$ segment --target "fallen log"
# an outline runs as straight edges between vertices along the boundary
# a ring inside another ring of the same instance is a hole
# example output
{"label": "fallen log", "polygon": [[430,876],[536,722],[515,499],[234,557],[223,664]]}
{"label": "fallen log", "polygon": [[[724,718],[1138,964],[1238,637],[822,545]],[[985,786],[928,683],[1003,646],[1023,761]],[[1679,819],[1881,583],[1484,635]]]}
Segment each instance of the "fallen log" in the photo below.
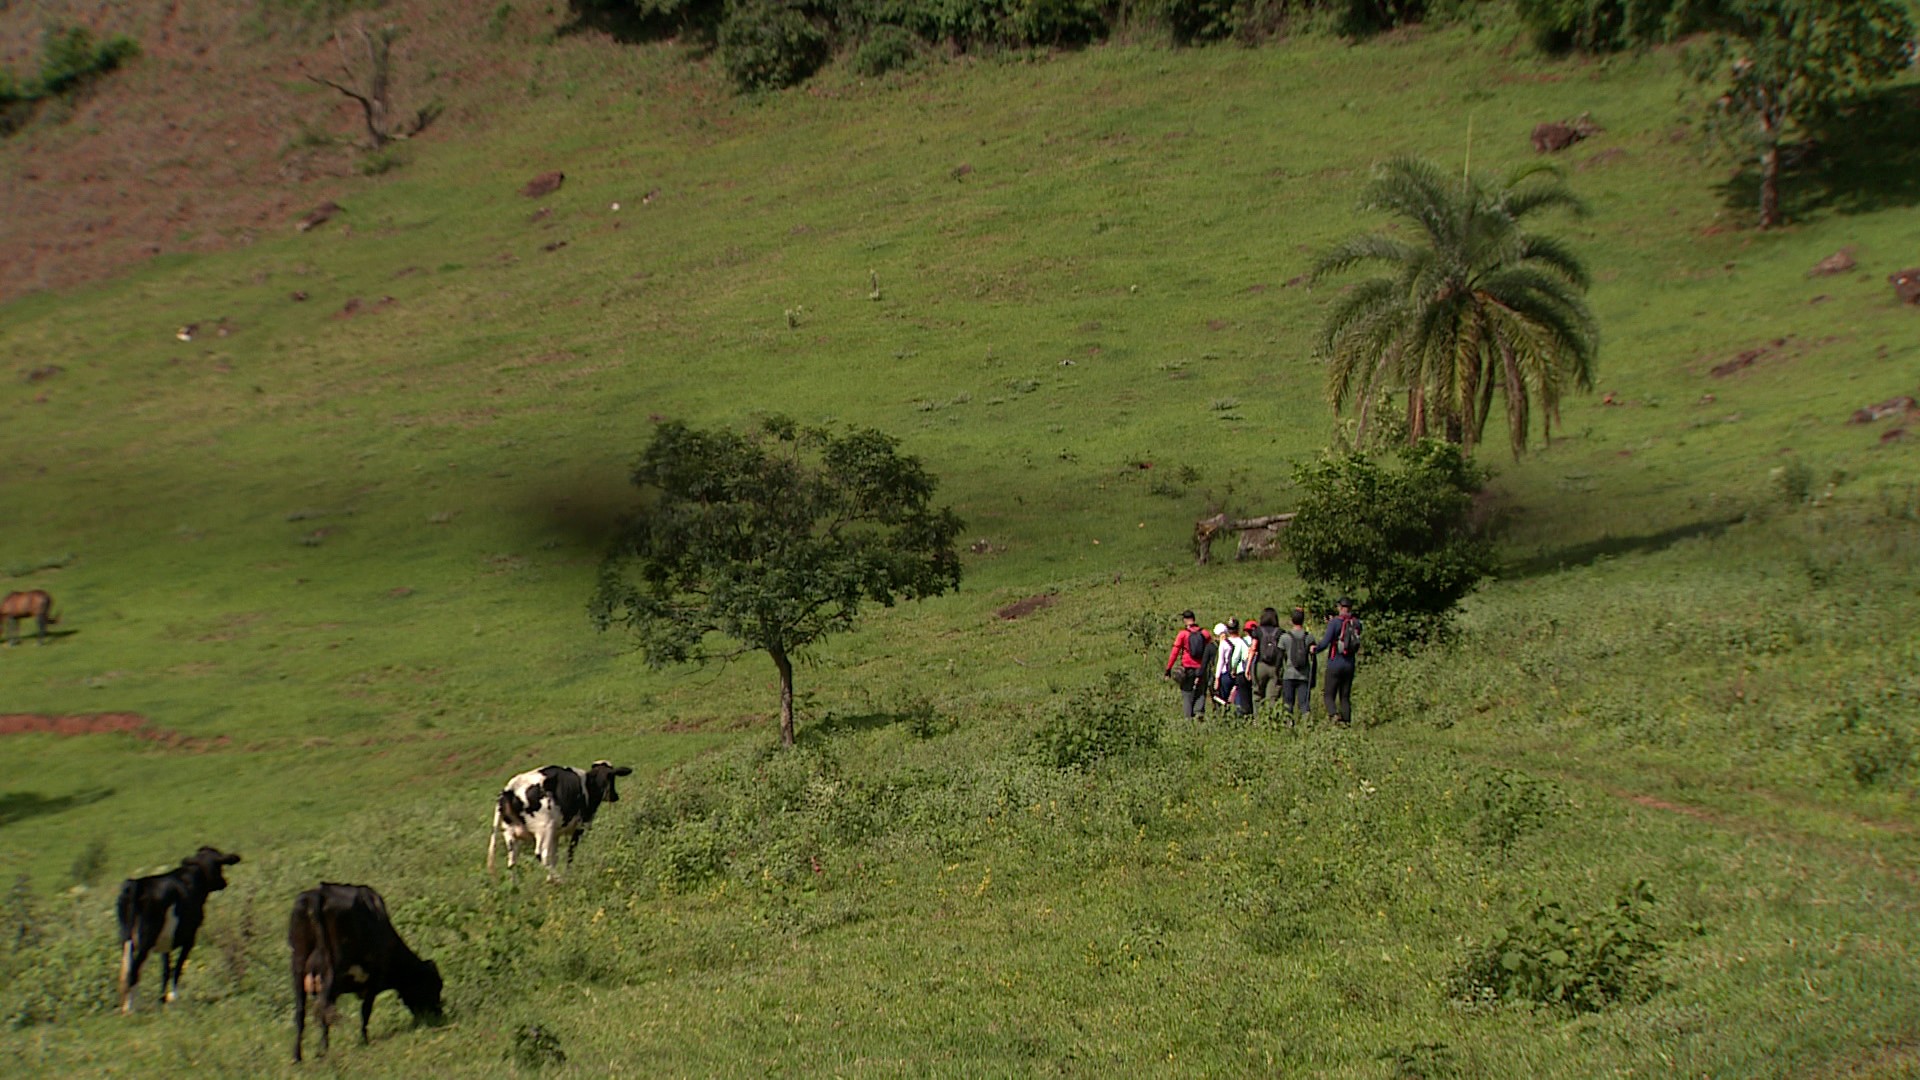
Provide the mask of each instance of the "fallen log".
{"label": "fallen log", "polygon": [[1196,522],[1193,543],[1198,565],[1207,565],[1210,561],[1212,541],[1220,532],[1231,531],[1237,533],[1236,561],[1266,557],[1278,552],[1279,534],[1296,516],[1293,512],[1232,520],[1222,513]]}

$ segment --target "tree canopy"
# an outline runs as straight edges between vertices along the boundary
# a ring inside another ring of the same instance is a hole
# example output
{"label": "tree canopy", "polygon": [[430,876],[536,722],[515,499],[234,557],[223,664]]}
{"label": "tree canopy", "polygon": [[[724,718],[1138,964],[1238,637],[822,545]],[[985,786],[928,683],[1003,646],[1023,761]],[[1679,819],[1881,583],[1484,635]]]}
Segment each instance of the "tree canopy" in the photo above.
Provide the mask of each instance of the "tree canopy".
{"label": "tree canopy", "polygon": [[1386,211],[1416,227],[1416,241],[1380,232],[1349,237],[1320,256],[1309,272],[1315,282],[1364,264],[1381,264],[1389,275],[1363,280],[1339,297],[1326,315],[1317,352],[1327,363],[1327,393],[1337,412],[1356,402],[1363,438],[1371,409],[1383,394],[1405,390],[1408,437],[1442,436],[1471,450],[1482,438],[1496,392],[1504,401],[1510,445],[1516,457],[1526,449],[1534,409],[1543,413],[1548,436],[1566,388],[1590,389],[1598,346],[1598,328],[1583,296],[1590,280],[1584,265],[1564,242],[1525,230],[1523,219],[1552,207],[1580,211],[1583,206],[1549,166],[1532,166],[1495,185],[1469,175],[1454,176],[1423,160],[1400,156],[1381,165],[1362,196],[1362,209]]}
{"label": "tree canopy", "polygon": [[[964,525],[951,509],[931,506],[936,483],[917,458],[899,453],[898,440],[874,429],[806,427],[776,415],[750,433],[696,429],[678,421],[661,424],[633,468],[630,479],[643,492],[643,507],[624,521],[610,547],[588,610],[600,630],[620,623],[632,631],[646,660],[655,667],[728,658],[750,650],[767,652],[779,673],[781,740],[787,746],[794,741],[793,661],[814,643],[854,625],[863,604],[924,599],[958,587],[961,571],[955,541]],[[734,649],[711,649],[709,634],[736,641]]]}
{"label": "tree canopy", "polygon": [[1688,53],[1688,68],[1695,81],[1719,92],[1707,105],[1709,134],[1759,166],[1759,217],[1763,229],[1782,223],[1779,189],[1782,147],[1795,131],[1838,111],[1874,83],[1895,76],[1913,61],[1915,29],[1908,7],[1899,0],[1696,0],[1694,16],[1712,35]]}

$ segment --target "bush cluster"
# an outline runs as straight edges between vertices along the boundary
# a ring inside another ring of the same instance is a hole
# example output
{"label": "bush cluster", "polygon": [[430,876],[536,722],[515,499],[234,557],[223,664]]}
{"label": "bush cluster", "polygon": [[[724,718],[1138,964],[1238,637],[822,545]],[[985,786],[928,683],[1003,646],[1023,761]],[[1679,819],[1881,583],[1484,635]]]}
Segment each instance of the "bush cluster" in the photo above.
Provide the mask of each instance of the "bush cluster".
{"label": "bush cluster", "polygon": [[36,76],[24,79],[9,71],[0,70],[0,136],[11,134],[25,124],[39,104],[48,100],[76,93],[93,80],[115,70],[140,54],[140,46],[131,38],[120,34],[97,40],[87,27],[49,28],[43,37],[40,64]]}
{"label": "bush cluster", "polygon": [[1338,593],[1358,596],[1369,645],[1393,649],[1426,640],[1445,630],[1457,605],[1494,569],[1492,545],[1470,528],[1473,495],[1483,486],[1486,474],[1457,445],[1428,438],[1399,452],[1400,466],[1393,470],[1362,454],[1332,456],[1297,467],[1294,480],[1301,493],[1295,517],[1282,537],[1307,588],[1303,597],[1316,610],[1331,610]]}
{"label": "bush cluster", "polygon": [[1541,903],[1522,921],[1494,933],[1489,940],[1473,947],[1453,979],[1456,994],[1472,1003],[1529,1002],[1584,1012],[1597,1011],[1616,1002],[1636,1000],[1658,984],[1649,967],[1663,949],[1646,915],[1655,898],[1645,880],[1627,887],[1610,907],[1581,917],[1571,914],[1558,902]]}
{"label": "bush cluster", "polygon": [[1160,711],[1123,676],[1113,674],[1104,688],[1071,694],[1034,735],[1033,752],[1037,761],[1055,769],[1085,769],[1108,759],[1158,746],[1165,725]]}

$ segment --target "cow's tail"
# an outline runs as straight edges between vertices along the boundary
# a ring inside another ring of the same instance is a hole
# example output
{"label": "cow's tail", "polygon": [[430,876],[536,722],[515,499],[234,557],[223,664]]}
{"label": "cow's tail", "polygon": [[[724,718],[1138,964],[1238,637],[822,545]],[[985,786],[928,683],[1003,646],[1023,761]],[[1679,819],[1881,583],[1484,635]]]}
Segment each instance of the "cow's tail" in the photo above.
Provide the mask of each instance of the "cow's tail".
{"label": "cow's tail", "polygon": [[504,825],[503,812],[500,802],[496,800],[486,862],[486,869],[491,876],[495,871],[496,848]]}
{"label": "cow's tail", "polygon": [[296,917],[305,922],[307,933],[300,936],[312,944],[307,956],[298,958],[299,990],[305,998],[317,998],[317,1009],[323,1024],[331,1024],[332,1016],[325,995],[330,980],[332,959],[337,955],[331,924],[324,910],[324,897],[318,890],[302,893],[296,902]]}

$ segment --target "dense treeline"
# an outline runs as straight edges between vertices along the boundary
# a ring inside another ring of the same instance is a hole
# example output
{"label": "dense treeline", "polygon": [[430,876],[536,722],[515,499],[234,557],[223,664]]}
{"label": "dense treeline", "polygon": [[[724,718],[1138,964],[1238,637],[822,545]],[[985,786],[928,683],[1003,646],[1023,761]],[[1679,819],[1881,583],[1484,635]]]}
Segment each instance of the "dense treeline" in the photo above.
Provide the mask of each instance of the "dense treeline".
{"label": "dense treeline", "polygon": [[1232,41],[1251,45],[1306,27],[1360,37],[1423,20],[1514,16],[1539,48],[1549,52],[1613,52],[1667,42],[1689,33],[1720,30],[1737,8],[1821,6],[1821,0],[569,0],[575,17],[583,24],[603,26],[637,37],[685,36],[707,41],[742,90],[779,88],[803,81],[836,53],[844,53],[861,74],[876,75],[911,64],[932,47],[961,53],[994,49],[1074,47],[1106,39],[1117,32],[1157,35],[1180,47]]}

